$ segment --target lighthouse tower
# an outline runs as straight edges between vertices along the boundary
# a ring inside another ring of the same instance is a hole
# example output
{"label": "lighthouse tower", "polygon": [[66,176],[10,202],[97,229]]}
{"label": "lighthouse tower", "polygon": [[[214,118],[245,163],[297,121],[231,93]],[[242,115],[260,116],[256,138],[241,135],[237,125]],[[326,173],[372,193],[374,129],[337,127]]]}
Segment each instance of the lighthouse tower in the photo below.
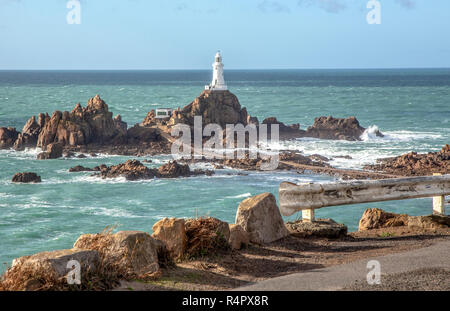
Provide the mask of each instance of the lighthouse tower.
{"label": "lighthouse tower", "polygon": [[213,78],[211,84],[206,86],[205,87],[206,90],[217,91],[223,91],[227,90],[227,86],[224,79],[223,70],[222,55],[221,57],[220,51],[218,51],[215,57],[215,61],[212,66],[213,66]]}

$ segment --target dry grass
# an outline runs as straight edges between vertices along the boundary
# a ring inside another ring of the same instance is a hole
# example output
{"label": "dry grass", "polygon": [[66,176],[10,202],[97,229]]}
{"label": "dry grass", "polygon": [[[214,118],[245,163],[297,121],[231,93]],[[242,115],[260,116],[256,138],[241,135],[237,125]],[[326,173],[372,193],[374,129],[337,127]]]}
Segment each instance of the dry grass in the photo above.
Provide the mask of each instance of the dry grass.
{"label": "dry grass", "polygon": [[187,247],[186,254],[188,258],[197,257],[202,257],[218,250],[229,250],[229,246],[228,242],[221,231],[221,226],[224,224],[219,220],[212,217],[199,217],[201,218],[188,219],[185,224],[187,239]]}

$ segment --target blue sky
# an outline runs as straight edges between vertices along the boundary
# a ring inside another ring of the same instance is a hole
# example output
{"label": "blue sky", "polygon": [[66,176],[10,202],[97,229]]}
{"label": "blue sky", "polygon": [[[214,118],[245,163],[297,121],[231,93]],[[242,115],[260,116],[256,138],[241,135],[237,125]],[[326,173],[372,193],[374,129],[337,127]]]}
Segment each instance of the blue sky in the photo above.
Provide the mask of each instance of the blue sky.
{"label": "blue sky", "polygon": [[373,68],[434,67],[450,67],[450,0],[381,0],[381,25],[369,25],[366,21],[368,0],[191,0],[81,0],[81,25],[68,25],[65,18],[70,10],[66,8],[67,0],[0,0],[0,69],[209,69],[215,52],[219,49],[223,52],[225,68],[232,69],[299,68]]}

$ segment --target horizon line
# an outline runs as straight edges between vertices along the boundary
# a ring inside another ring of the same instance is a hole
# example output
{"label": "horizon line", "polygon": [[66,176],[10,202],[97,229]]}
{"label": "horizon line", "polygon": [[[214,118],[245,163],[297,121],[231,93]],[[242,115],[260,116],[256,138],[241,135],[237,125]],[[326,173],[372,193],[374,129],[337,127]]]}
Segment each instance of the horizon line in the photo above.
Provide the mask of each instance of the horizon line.
{"label": "horizon line", "polygon": [[[450,69],[450,67],[352,67],[342,67],[336,68],[331,67],[327,68],[230,68],[225,71],[235,71],[244,70],[253,71],[264,70],[295,70],[397,70],[404,69],[402,70],[415,69]],[[211,71],[210,69],[198,68],[172,69],[163,68],[159,69],[152,69],[0,69],[0,72],[13,71]]]}

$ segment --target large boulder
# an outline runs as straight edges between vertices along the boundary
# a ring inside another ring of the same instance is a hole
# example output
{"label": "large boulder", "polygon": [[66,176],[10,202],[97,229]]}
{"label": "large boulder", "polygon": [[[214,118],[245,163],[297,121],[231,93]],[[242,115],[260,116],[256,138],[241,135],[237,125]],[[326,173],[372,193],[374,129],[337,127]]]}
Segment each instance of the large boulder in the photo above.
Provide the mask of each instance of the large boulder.
{"label": "large boulder", "polygon": [[167,249],[173,258],[177,259],[181,258],[184,254],[186,249],[187,241],[185,226],[185,219],[169,218],[164,218],[153,225],[152,229],[153,231],[152,237],[163,242],[166,246]]}
{"label": "large boulder", "polygon": [[20,133],[16,131],[16,129],[11,127],[5,128],[7,127],[0,127],[0,149],[5,149],[13,147],[14,143],[18,137]]}
{"label": "large boulder", "polygon": [[301,220],[293,222],[288,222],[286,225],[288,229],[293,235],[301,237],[309,237],[311,236],[316,237],[337,238],[346,236],[348,228],[345,224],[340,224],[331,219],[316,219],[314,222]]}
{"label": "large boulder", "polygon": [[121,231],[114,234],[109,233],[87,234],[80,236],[74,244],[74,248],[89,249],[98,251],[103,263],[109,267],[118,275],[127,278],[138,277],[153,274],[159,270],[158,257],[157,250],[158,246],[154,239],[147,233],[139,231]]}
{"label": "large boulder", "polygon": [[67,274],[73,270],[73,266],[69,265],[69,261],[76,260],[81,266],[80,277],[83,278],[87,272],[91,273],[95,273],[99,267],[100,263],[100,257],[98,252],[94,250],[70,249],[47,252],[43,252],[28,256],[21,257],[13,260],[11,268],[3,275],[2,286],[9,290],[42,290],[57,289],[67,284]]}
{"label": "large boulder", "polygon": [[46,151],[38,154],[37,159],[43,160],[46,159],[55,159],[59,158],[63,156],[63,147],[61,143],[52,143],[46,146]]}
{"label": "large boulder", "polygon": [[24,172],[22,173],[17,173],[13,176],[12,181],[12,182],[19,183],[40,183],[42,178],[35,173],[31,172]]}
{"label": "large boulder", "polygon": [[384,210],[376,208],[366,209],[363,215],[359,222],[359,226],[358,231],[363,231],[372,229],[387,228],[391,227],[404,226],[408,224],[408,215],[404,214],[398,214],[386,212]]}
{"label": "large boulder", "polygon": [[242,228],[242,226],[234,224],[230,224],[229,226],[230,234],[229,243],[232,249],[237,250],[242,249],[240,248],[248,246],[249,242],[249,236],[247,232]]}
{"label": "large boulder", "polygon": [[235,223],[243,228],[249,235],[250,242],[261,244],[269,243],[280,239],[286,237],[289,233],[284,223],[277,205],[274,195],[270,193],[264,193],[246,199],[239,204]]}

